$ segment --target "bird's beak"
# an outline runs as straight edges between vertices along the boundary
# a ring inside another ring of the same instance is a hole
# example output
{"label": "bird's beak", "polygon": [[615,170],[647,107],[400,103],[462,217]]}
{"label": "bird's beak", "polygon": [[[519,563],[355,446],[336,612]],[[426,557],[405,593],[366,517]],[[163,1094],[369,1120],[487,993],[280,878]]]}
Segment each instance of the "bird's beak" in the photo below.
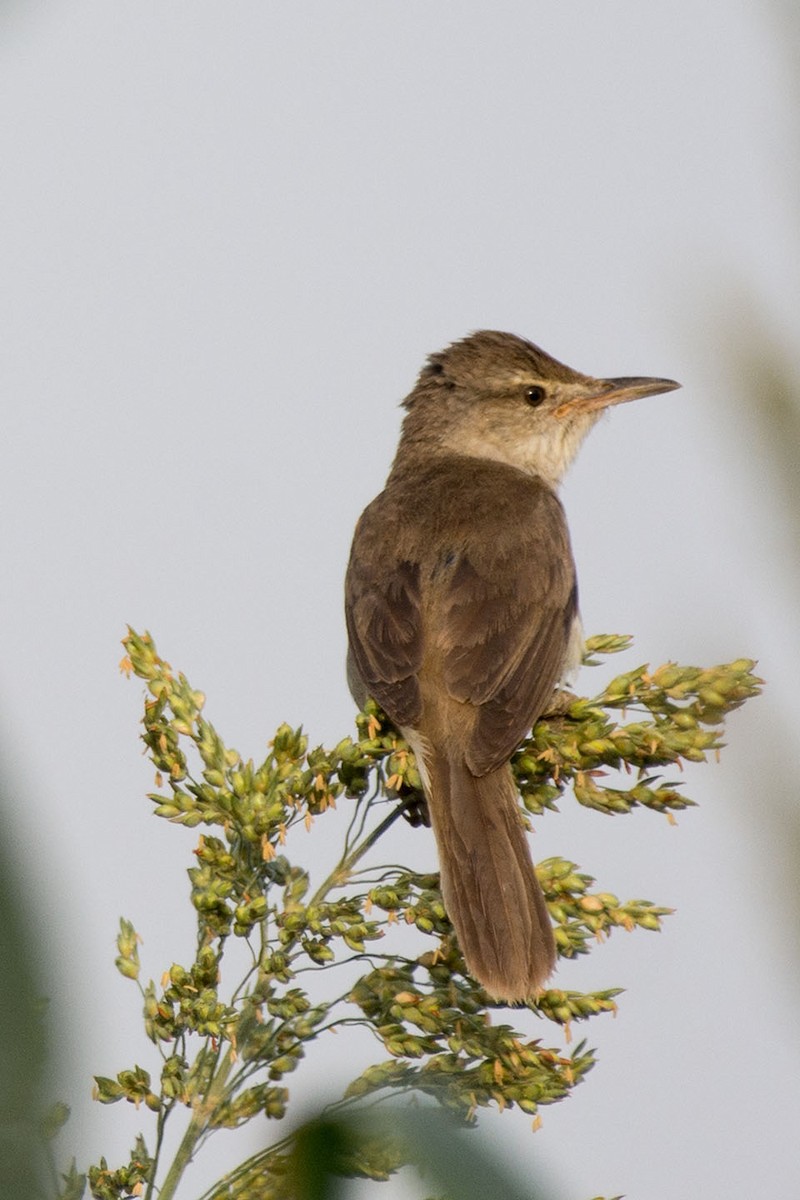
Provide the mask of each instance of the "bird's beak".
{"label": "bird's beak", "polygon": [[571,414],[592,412],[642,397],[668,392],[679,388],[681,384],[669,379],[646,377],[618,377],[598,380],[589,379],[555,410],[555,417],[563,417]]}

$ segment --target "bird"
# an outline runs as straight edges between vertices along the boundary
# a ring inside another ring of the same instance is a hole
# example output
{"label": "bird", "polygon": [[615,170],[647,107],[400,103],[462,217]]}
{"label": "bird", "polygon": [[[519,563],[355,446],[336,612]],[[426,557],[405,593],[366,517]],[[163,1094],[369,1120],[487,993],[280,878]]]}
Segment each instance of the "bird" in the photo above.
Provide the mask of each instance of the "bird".
{"label": "bird", "polygon": [[348,637],[347,678],[354,700],[362,709],[369,696],[380,705],[414,752],[437,847],[443,902],[469,972],[494,1001],[520,1004],[535,999],[556,966],[556,944],[546,902],[534,868],[510,764],[513,753],[581,663],[583,649],[576,572],[559,485],[587,433],[610,406],[680,387],[674,380],[651,377],[596,378],[569,368],[523,337],[502,331],[478,330],[428,357],[407,399],[398,448],[383,491],[367,507],[356,524],[345,580],[345,614]]}

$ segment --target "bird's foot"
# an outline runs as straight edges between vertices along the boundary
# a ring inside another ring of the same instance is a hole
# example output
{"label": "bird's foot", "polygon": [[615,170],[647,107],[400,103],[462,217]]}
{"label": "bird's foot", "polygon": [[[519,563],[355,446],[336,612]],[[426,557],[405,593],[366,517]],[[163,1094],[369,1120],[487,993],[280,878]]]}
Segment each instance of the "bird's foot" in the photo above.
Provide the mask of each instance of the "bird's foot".
{"label": "bird's foot", "polygon": [[427,802],[423,794],[414,792],[403,799],[403,816],[413,828],[422,826],[430,828],[431,820]]}

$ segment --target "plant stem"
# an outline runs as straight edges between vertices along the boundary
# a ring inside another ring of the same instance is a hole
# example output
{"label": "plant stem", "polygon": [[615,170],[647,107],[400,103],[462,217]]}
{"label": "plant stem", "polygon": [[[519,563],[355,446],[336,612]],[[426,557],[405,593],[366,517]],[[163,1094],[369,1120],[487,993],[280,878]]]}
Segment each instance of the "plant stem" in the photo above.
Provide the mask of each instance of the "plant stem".
{"label": "plant stem", "polygon": [[230,1047],[225,1054],[212,1079],[206,1095],[202,1099],[198,1099],[193,1106],[192,1116],[164,1181],[159,1191],[159,1200],[173,1200],[183,1173],[191,1161],[198,1141],[207,1130],[208,1121],[225,1091],[228,1078],[235,1059],[235,1051]]}
{"label": "plant stem", "polygon": [[359,844],[343,857],[334,869],[315,892],[309,905],[319,903],[332,888],[342,886],[347,882],[350,872],[355,865],[379,839],[398,818],[406,807],[406,803],[401,803],[394,808],[382,822]]}
{"label": "plant stem", "polygon": [[153,1167],[151,1177],[148,1182],[145,1194],[145,1200],[151,1200],[154,1194],[155,1184],[155,1179],[163,1141],[166,1121],[172,1106],[162,1108],[158,1115],[157,1122],[157,1136],[155,1150],[153,1158]]}

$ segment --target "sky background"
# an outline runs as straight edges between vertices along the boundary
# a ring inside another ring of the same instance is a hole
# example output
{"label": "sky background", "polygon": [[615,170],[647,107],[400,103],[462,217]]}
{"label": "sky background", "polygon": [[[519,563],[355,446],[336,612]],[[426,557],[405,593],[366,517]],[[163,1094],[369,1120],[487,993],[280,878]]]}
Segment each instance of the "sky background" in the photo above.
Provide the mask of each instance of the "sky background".
{"label": "sky background", "polygon": [[[686,772],[687,792],[701,803],[676,825],[645,811],[614,821],[565,802],[536,824],[535,856],[568,856],[623,898],[642,896],[678,908],[661,935],[617,935],[588,960],[562,966],[557,982],[566,988],[625,987],[618,1016],[585,1027],[601,1063],[569,1100],[545,1111],[540,1133],[516,1112],[482,1124],[524,1171],[543,1164],[554,1200],[623,1192],[632,1197],[788,1195],[796,1184],[798,1097],[795,723],[797,484],[780,473],[762,333],[796,371],[800,285],[798,222],[798,20],[792,8],[752,0],[450,3],[106,3],[76,0],[69,5],[6,3],[0,13],[0,353],[3,658],[0,663],[3,774],[12,792],[2,831],[42,922],[39,962],[63,1035],[60,1089],[74,1109],[62,1144],[80,1162],[122,1159],[144,1119],[90,1102],[91,1074],[111,1075],[145,1056],[137,993],[112,968],[117,919],[125,914],[143,935],[144,975],[156,977],[194,943],[184,868],[196,837],[151,818],[152,773],[137,743],[143,689],[117,672],[125,623],[152,631],[161,653],[208,695],[207,715],[230,744],[260,760],[278,723],[303,724],[313,742],[334,742],[352,730],[353,707],[345,686],[341,584],[355,518],[382,485],[396,444],[403,399],[426,354],[478,327],[514,330],[586,374],[673,376],[683,390],[615,410],[592,434],[562,491],[573,534],[586,632],[633,632],[636,649],[579,681],[589,690],[639,661],[715,662],[757,656],[768,693],[731,718],[723,762]],[[375,1052],[339,1044],[293,1076],[305,1104],[336,1093]],[[433,867],[433,842],[403,829],[398,848]],[[372,1192],[391,1200],[427,1194],[411,1177]]]}

